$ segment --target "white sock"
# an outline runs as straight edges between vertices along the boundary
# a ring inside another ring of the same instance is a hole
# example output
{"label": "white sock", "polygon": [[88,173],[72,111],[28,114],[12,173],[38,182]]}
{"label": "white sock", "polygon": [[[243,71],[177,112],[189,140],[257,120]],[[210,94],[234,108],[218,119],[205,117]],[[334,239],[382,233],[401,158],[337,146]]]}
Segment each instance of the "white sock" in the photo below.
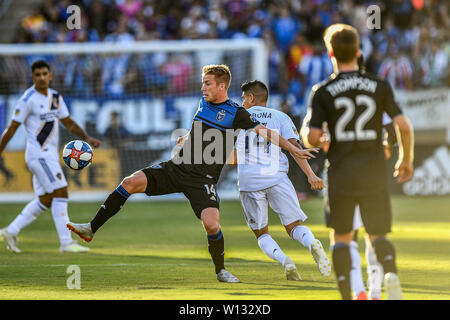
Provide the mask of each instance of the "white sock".
{"label": "white sock", "polygon": [[20,231],[31,223],[43,212],[48,209],[44,205],[40,203],[39,199],[34,199],[26,205],[20,214],[10,224],[7,229],[8,233],[17,236]]}
{"label": "white sock", "polygon": [[384,271],[382,265],[378,261],[375,253],[368,240],[366,238],[366,247],[365,251],[367,263],[368,263],[367,267],[367,271],[368,277],[367,284],[369,288],[369,298],[374,299],[372,298],[381,299],[381,292],[383,280]]}
{"label": "white sock", "polygon": [[69,221],[68,213],[67,212],[68,202],[67,198],[53,198],[51,208],[54,221],[60,241],[62,246],[66,245],[72,242],[71,231],[67,229],[66,225]]}
{"label": "white sock", "polygon": [[286,256],[274,239],[268,234],[263,234],[256,240],[258,240],[258,244],[262,251],[269,257],[274,260],[279,262],[280,263],[284,266],[285,260],[286,260]]}
{"label": "white sock", "polygon": [[305,226],[297,226],[292,229],[291,233],[291,237],[295,240],[299,242],[309,250],[311,251],[311,244],[312,242],[315,238],[313,234],[309,228]]}
{"label": "white sock", "polygon": [[358,245],[355,241],[351,241],[350,246],[350,252],[352,263],[352,267],[350,272],[350,276],[351,288],[357,297],[359,293],[363,291],[367,291],[364,285],[362,273],[361,268],[361,258],[358,249]]}

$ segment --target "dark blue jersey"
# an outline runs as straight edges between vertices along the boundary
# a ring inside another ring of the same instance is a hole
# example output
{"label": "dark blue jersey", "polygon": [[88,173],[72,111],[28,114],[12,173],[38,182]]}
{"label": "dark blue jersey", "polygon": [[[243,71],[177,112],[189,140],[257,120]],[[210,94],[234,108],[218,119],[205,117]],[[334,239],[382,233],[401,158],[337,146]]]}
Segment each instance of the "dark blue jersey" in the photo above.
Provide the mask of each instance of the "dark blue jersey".
{"label": "dark blue jersey", "polygon": [[183,171],[213,179],[216,184],[221,171],[229,153],[233,150],[235,142],[239,129],[251,129],[259,125],[245,108],[241,107],[236,103],[229,99],[222,103],[217,104],[206,102],[203,97],[200,101],[198,109],[194,117],[191,129],[188,138],[179,152],[171,161],[177,164]]}

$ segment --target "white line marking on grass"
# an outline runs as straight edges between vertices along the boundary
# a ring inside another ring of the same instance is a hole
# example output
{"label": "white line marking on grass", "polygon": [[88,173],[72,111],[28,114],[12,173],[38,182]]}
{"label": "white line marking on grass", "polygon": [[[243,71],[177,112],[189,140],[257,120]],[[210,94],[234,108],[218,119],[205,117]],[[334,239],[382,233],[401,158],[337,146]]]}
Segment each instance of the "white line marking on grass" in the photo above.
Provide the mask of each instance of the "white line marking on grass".
{"label": "white line marking on grass", "polygon": [[[179,263],[181,264],[164,264],[152,263],[148,264],[144,263],[140,264],[139,263],[133,264],[129,264],[121,263],[119,264],[77,264],[81,267],[124,267],[147,266],[188,266],[194,264]],[[24,265],[6,264],[0,265],[0,268],[17,267],[66,267],[71,264],[69,263],[65,264],[30,264]],[[247,262],[249,263],[237,262],[239,263],[228,262],[227,265],[241,266],[245,266],[250,264],[253,265],[258,264],[265,265],[271,262]]]}

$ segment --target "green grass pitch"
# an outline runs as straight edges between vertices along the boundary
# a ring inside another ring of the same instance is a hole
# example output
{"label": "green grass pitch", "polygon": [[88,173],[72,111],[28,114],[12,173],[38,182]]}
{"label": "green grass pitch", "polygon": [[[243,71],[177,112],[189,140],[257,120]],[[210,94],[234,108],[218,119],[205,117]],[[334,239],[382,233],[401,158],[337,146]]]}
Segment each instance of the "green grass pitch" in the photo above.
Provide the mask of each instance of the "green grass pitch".
{"label": "green grass pitch", "polygon": [[[264,255],[258,246],[253,234],[246,225],[239,202],[235,201],[223,201],[221,205],[221,223],[226,245],[225,266],[243,282],[238,284],[217,283],[206,244],[206,237],[200,222],[192,212],[187,201],[177,202],[130,202],[98,232],[89,246],[92,250],[86,254],[59,253],[59,244],[50,211],[43,214],[19,235],[20,254],[9,253],[2,242],[0,248],[0,299],[168,299],[207,300],[211,299],[250,300],[293,300],[334,300],[340,298],[333,274],[327,278],[321,276],[309,252],[303,247],[289,238],[276,215],[271,211],[269,222],[271,234],[281,247],[296,263],[303,280],[296,282],[286,280],[281,266]],[[427,197],[416,198],[393,197],[394,226],[391,236],[397,251],[397,261],[405,299],[450,299],[450,198]],[[322,242],[325,248],[329,246],[328,231],[323,224],[321,199],[313,199],[300,203],[309,217],[305,223]],[[93,216],[100,204],[82,204],[70,203],[69,214],[73,222],[88,222]],[[23,204],[2,204],[0,208],[0,227],[6,227],[23,208]],[[69,276],[67,269],[69,265],[79,265],[81,272],[81,289],[68,289],[66,284]],[[363,237],[361,233],[359,244],[363,262],[363,274],[366,279]]]}

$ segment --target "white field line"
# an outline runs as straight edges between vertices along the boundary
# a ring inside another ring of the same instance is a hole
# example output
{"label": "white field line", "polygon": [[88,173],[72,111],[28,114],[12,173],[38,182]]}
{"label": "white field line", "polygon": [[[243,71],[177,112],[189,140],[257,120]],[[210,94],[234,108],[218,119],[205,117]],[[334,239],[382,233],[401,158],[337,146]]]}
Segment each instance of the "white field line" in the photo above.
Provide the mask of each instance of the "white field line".
{"label": "white field line", "polygon": [[[148,266],[187,266],[192,264],[181,263],[177,264],[170,264],[148,263],[141,263],[127,264],[123,263],[117,264],[78,264],[74,263],[72,264],[68,263],[66,264],[25,264],[27,265],[19,264],[20,265],[12,264],[4,264],[0,265],[0,268],[13,268],[20,267],[18,268],[27,267],[27,268],[34,267],[47,267],[51,268],[56,267],[67,267],[71,265],[77,265],[80,267],[125,267]],[[227,265],[241,266],[245,266],[251,264],[253,265],[258,264],[266,264],[271,262],[247,262],[249,263],[241,262],[227,262]]]}

